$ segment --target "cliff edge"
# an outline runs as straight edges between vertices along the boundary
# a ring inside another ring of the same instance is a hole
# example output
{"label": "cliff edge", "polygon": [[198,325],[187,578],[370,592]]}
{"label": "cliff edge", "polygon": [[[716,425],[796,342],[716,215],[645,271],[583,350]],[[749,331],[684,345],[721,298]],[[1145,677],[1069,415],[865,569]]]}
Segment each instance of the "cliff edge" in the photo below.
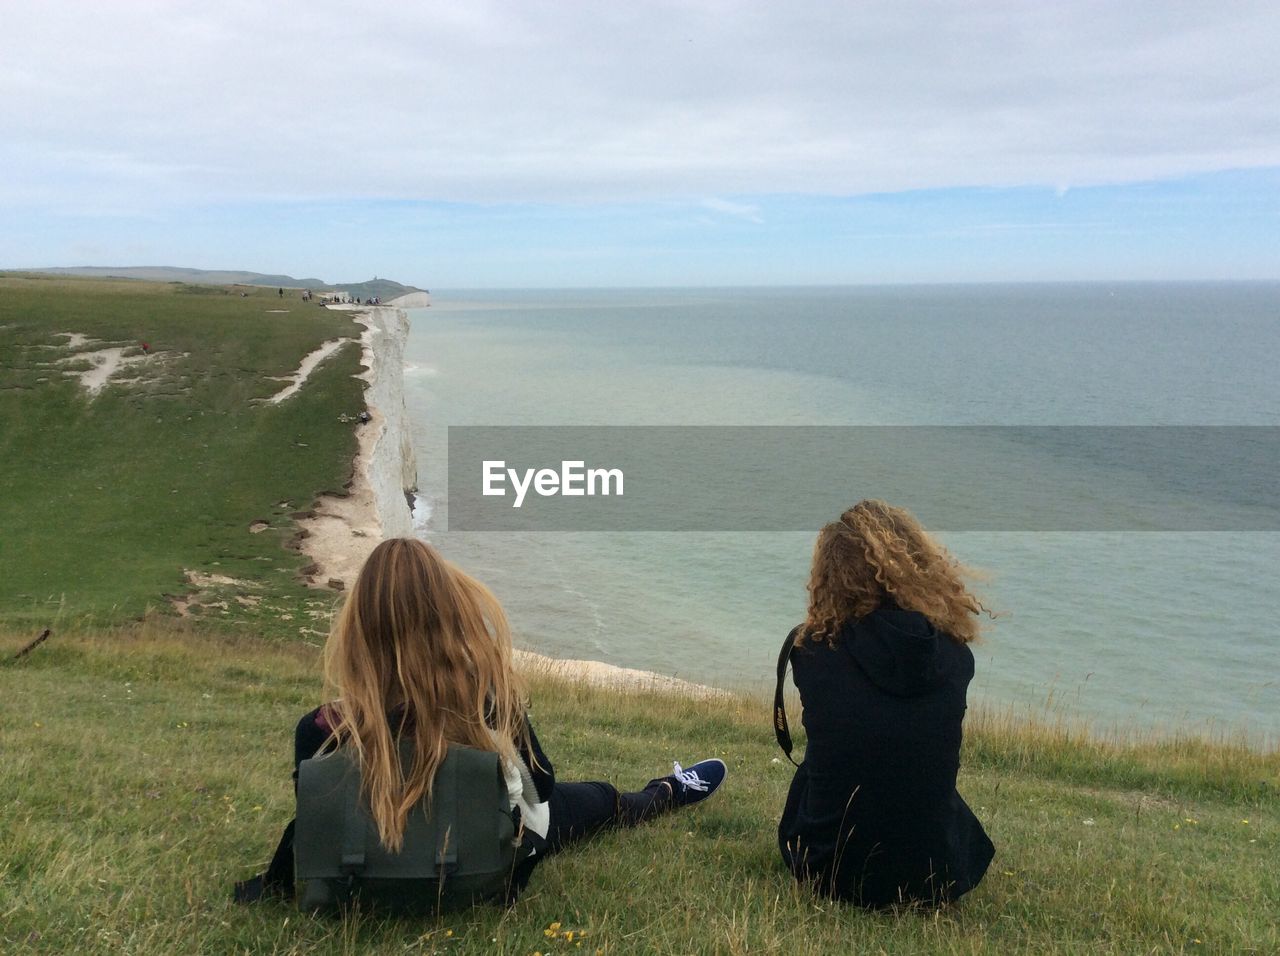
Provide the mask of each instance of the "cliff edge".
{"label": "cliff edge", "polygon": [[360,376],[366,383],[364,394],[369,420],[358,427],[359,446],[347,495],[321,495],[308,517],[299,520],[303,533],[300,547],[313,561],[306,574],[310,582],[318,586],[350,586],[370,551],[385,537],[411,536],[413,528],[409,500],[417,485],[417,471],[403,391],[403,352],[410,326],[404,308],[335,306],[330,308],[352,311],[354,320],[366,327],[361,339],[366,369]]}

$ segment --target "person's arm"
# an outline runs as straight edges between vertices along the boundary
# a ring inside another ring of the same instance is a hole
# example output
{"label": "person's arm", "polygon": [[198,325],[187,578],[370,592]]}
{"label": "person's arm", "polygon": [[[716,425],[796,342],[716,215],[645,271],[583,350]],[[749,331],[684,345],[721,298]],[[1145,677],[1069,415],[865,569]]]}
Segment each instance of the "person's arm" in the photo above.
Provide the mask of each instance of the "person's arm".
{"label": "person's arm", "polygon": [[323,705],[306,715],[298,722],[295,732],[295,743],[293,779],[296,785],[300,763],[315,756],[329,739],[331,735],[330,711],[328,705]]}
{"label": "person's arm", "polygon": [[540,800],[544,802],[549,799],[555,783],[554,769],[552,763],[543,751],[533,727],[526,713],[525,724],[528,736],[527,746],[522,740],[519,746],[519,754],[530,771]]}

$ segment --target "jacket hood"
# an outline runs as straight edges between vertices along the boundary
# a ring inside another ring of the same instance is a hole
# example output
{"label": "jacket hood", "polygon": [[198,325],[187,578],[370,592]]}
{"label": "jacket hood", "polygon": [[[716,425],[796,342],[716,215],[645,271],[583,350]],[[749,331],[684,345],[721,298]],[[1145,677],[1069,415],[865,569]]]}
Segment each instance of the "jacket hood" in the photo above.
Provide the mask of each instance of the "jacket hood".
{"label": "jacket hood", "polygon": [[951,639],[936,629],[922,613],[889,606],[877,610],[846,626],[840,642],[871,681],[886,693],[906,697],[922,695],[935,689],[946,681],[954,664],[951,655],[946,655],[943,643]]}

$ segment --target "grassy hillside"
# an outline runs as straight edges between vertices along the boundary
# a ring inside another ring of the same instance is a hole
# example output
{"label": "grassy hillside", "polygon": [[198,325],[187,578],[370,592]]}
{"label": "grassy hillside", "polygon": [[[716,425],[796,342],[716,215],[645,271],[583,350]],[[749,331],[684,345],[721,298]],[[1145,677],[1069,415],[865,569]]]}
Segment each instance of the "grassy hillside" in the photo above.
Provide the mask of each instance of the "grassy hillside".
{"label": "grassy hillside", "polygon": [[176,267],[153,266],[149,267],[107,267],[81,266],[77,267],[55,267],[33,271],[39,274],[59,276],[75,276],[100,279],[128,279],[153,282],[177,282],[210,285],[255,285],[297,288],[302,287],[320,287],[324,280],[311,278],[298,279],[282,274],[262,274],[254,272],[231,270],[205,270]]}
{"label": "grassy hillside", "polygon": [[0,636],[0,745],[5,761],[6,798],[0,811],[0,951],[18,953],[861,953],[1273,953],[1280,950],[1277,922],[1280,756],[1204,744],[1107,745],[1018,721],[971,718],[960,785],[997,844],[998,854],[985,881],[958,905],[938,912],[866,913],[811,898],[795,888],[779,863],[773,832],[791,772],[772,744],[766,703],[748,698],[694,701],[565,685],[533,675],[533,717],[561,779],[606,778],[628,789],[670,769],[670,762],[720,754],[730,767],[728,783],[707,804],[627,832],[615,832],[543,864],[524,898],[511,910],[487,907],[437,920],[349,921],[305,916],[281,903],[239,908],[228,902],[230,883],[261,868],[292,809],[290,769],[293,723],[322,698],[315,648],[146,626],[82,636],[55,635],[21,661],[9,660],[19,635]]}
{"label": "grassy hillside", "polygon": [[[310,351],[326,340],[359,336],[350,316],[277,296],[274,290],[233,291],[219,287],[79,279],[0,277],[0,475],[0,623],[29,628],[110,624],[168,607],[164,597],[193,591],[184,571],[229,577],[245,585],[212,586],[202,613],[264,633],[298,634],[308,613],[328,603],[295,583],[303,559],[283,546],[296,531],[289,514],[308,508],[318,491],[339,490],[350,475],[356,427],[337,418],[363,409],[359,346],[354,340],[321,365],[298,394],[280,405],[262,404]],[[69,374],[92,366],[76,353],[118,347],[130,363],[94,397]],[[64,332],[85,336],[93,342],[72,349]],[[249,532],[256,520],[268,525],[262,533]]]}

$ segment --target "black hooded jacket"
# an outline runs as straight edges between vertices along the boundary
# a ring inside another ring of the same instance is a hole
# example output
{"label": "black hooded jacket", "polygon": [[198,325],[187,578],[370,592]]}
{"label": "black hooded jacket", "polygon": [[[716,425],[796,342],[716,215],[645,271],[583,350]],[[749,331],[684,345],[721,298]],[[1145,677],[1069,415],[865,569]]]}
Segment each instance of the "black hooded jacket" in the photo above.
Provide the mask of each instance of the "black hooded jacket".
{"label": "black hooded jacket", "polygon": [[935,629],[923,615],[889,605],[845,625],[834,644],[807,642],[795,648],[791,658],[795,683],[800,693],[807,739],[805,758],[794,777],[778,831],[782,856],[795,875],[825,894],[872,907],[912,900],[934,903],[959,897],[981,881],[995,850],[976,817],[956,791],[966,691],[975,669],[971,650]]}

